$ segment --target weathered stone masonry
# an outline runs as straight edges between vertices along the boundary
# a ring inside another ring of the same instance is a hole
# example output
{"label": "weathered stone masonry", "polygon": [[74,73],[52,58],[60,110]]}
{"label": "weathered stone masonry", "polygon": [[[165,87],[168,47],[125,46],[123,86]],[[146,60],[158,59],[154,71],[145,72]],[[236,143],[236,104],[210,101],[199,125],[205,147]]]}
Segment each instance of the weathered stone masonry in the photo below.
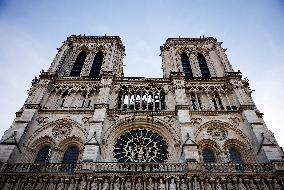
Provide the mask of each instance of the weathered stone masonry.
{"label": "weathered stone masonry", "polygon": [[125,49],[119,36],[79,36],[71,35],[60,47],[48,71],[42,71],[39,77],[34,79],[27,99],[22,108],[16,113],[16,117],[12,125],[5,133],[0,142],[0,189],[26,189],[67,190],[71,189],[106,190],[115,189],[156,190],[160,189],[171,190],[247,190],[251,189],[262,190],[283,189],[284,166],[282,149],[278,145],[272,133],[268,129],[263,120],[262,115],[253,102],[248,80],[242,79],[241,71],[235,72],[219,42],[214,37],[200,38],[168,38],[161,48],[163,78],[125,77],[123,70],[123,61]]}

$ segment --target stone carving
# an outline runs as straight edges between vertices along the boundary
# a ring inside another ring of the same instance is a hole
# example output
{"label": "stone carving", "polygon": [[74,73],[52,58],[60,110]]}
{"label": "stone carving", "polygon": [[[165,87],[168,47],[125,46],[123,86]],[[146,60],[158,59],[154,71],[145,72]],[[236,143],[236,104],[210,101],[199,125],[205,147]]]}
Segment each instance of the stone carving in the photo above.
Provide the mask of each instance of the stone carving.
{"label": "stone carving", "polygon": [[86,190],[87,188],[87,183],[86,178],[87,177],[83,176],[79,184],[79,189],[82,190]]}
{"label": "stone carving", "polygon": [[[21,181],[23,181],[20,177],[17,181],[17,182],[13,188],[13,190],[21,190],[22,188],[21,189],[23,182]],[[36,190],[42,190],[42,188],[44,185],[42,182],[42,187],[40,189],[36,188]],[[0,186],[1,188],[1,183]],[[41,182],[41,179],[40,180]]]}
{"label": "stone carving", "polygon": [[4,186],[3,185],[3,190],[10,190],[12,188],[12,184],[10,179],[8,178]]}
{"label": "stone carving", "polygon": [[141,178],[139,178],[138,177],[137,182],[135,186],[135,190],[143,190],[143,186]]}
{"label": "stone carving", "polygon": [[276,179],[273,179],[274,190],[282,190],[282,188],[278,183]]}
{"label": "stone carving", "polygon": [[60,124],[56,124],[52,130],[52,135],[57,139],[61,139],[65,137],[68,137],[70,134],[72,130],[72,126],[65,125],[64,123]]}
{"label": "stone carving", "polygon": [[64,180],[65,179],[61,178],[58,184],[56,189],[59,190],[64,190],[65,188]]}
{"label": "stone carving", "polygon": [[130,179],[129,177],[125,183],[125,190],[131,190],[132,185],[132,181],[131,183]]}
{"label": "stone carving", "polygon": [[114,184],[114,190],[120,190],[121,185],[120,184],[120,180],[121,179],[117,178]]}
{"label": "stone carving", "polygon": [[110,121],[118,121],[119,119],[119,115],[115,114],[114,114],[110,117]]}
{"label": "stone carving", "polygon": [[27,179],[27,184],[25,185],[25,189],[33,189],[33,182],[31,178]]}
{"label": "stone carving", "polygon": [[230,123],[231,121],[232,126],[236,127],[237,126],[238,126],[241,121],[240,118],[236,117],[231,117],[233,118],[229,118]]}
{"label": "stone carving", "polygon": [[228,134],[227,130],[224,129],[224,128],[217,126],[219,127],[215,126],[210,126],[207,130],[207,134],[213,138],[213,139],[218,140],[222,140],[226,139]]}
{"label": "stone carving", "polygon": [[38,122],[38,125],[43,125],[47,123],[49,119],[48,117],[40,117],[35,120]]}
{"label": "stone carving", "polygon": [[166,141],[162,138],[159,134],[149,130],[143,129],[138,129],[127,132],[119,137],[116,142],[114,152],[114,156],[118,161],[127,162],[127,161],[134,162],[162,162],[166,160],[168,155],[168,149]]}
{"label": "stone carving", "polygon": [[266,183],[265,183],[264,179],[261,179],[261,183],[260,184],[261,190],[270,190]]}
{"label": "stone carving", "polygon": [[[141,177],[135,178],[127,177],[125,183],[123,178],[116,176],[111,178],[99,175],[102,180],[100,184],[97,177],[93,177],[87,178],[84,174],[80,174],[76,177],[69,178],[68,176],[51,178],[42,176],[38,177],[29,177],[23,178],[19,177],[7,178],[0,178],[0,189],[13,190],[33,189],[36,190],[71,190],[75,189],[82,190],[131,190],[202,190],[242,190],[269,190],[273,189],[278,190],[282,190],[282,186],[278,184],[277,178],[268,178],[256,179],[258,180],[244,178],[240,176],[232,179],[224,177],[221,179],[217,176],[206,177],[202,178],[196,177],[192,177],[184,178],[184,175],[177,175],[174,177],[169,178],[166,176],[157,176],[154,178],[149,178],[144,181]],[[158,179],[157,183],[153,181]],[[78,179],[77,183],[75,179]]]}
{"label": "stone carving", "polygon": [[47,184],[46,190],[55,190],[56,185],[55,184],[53,179],[52,177],[49,181],[48,186]]}
{"label": "stone carving", "polygon": [[241,178],[239,180],[238,186],[239,190],[246,190],[245,184],[243,182]]}
{"label": "stone carving", "polygon": [[147,188],[147,190],[155,190],[155,184],[153,182],[152,178],[149,178]]}
{"label": "stone carving", "polygon": [[187,190],[187,184],[185,183],[185,179],[182,178],[181,181],[180,190]]}
{"label": "stone carving", "polygon": [[258,190],[257,186],[254,184],[253,179],[251,179],[249,185],[250,190]]}
{"label": "stone carving", "polygon": [[208,190],[212,190],[212,186],[211,185],[208,181],[208,179],[205,180],[204,189]]}
{"label": "stone carving", "polygon": [[193,125],[195,126],[199,125],[202,121],[202,119],[200,118],[193,118],[190,120]]}
{"label": "stone carving", "polygon": [[166,121],[169,125],[173,125],[176,121],[176,117],[174,116],[166,116],[168,117],[164,117],[165,123]]}
{"label": "stone carving", "polygon": [[108,180],[106,179],[105,178],[103,185],[102,186],[102,190],[109,190],[110,185],[109,184]]}
{"label": "stone carving", "polygon": [[233,184],[232,184],[230,179],[228,179],[227,184],[227,190],[235,190],[235,188]]}
{"label": "stone carving", "polygon": [[174,178],[172,178],[170,183],[169,186],[169,190],[176,190],[176,186]]}
{"label": "stone carving", "polygon": [[166,186],[163,181],[163,179],[160,179],[159,183],[158,190],[166,190]]}
{"label": "stone carving", "polygon": [[[41,73],[40,79],[35,78],[26,103],[18,113],[16,120],[4,137],[8,137],[14,130],[18,131],[16,137],[22,141],[16,146],[10,146],[9,138],[1,142],[1,160],[8,160],[8,163],[0,162],[0,189],[69,190],[112,190],[143,190],[173,190],[212,189],[216,190],[283,189],[283,178],[280,169],[284,167],[282,162],[267,162],[266,158],[281,158],[282,153],[272,136],[264,139],[272,142],[271,146],[263,141],[265,148],[256,147],[256,137],[260,132],[269,133],[261,119],[253,122],[256,135],[244,134],[251,125],[243,119],[253,120],[255,107],[250,98],[250,90],[241,77],[240,72],[233,72],[224,52],[215,38],[186,38],[168,39],[162,50],[164,78],[138,78],[123,77],[123,64],[124,48],[118,37],[81,37],[71,36],[65,41],[49,71]],[[203,145],[216,142],[217,163],[204,163],[199,159],[203,146],[196,146],[196,142]],[[64,155],[64,150],[70,146],[79,146],[80,156],[77,164],[67,166],[59,163]],[[226,154],[231,145],[238,147],[248,147],[242,152],[244,164],[227,163]],[[95,56],[99,50],[103,50],[104,58],[100,78],[92,78],[88,76]],[[75,77],[69,75],[78,54],[85,49],[88,54],[81,72],[81,76]],[[32,162],[42,145],[50,147],[53,152],[50,156],[45,150],[40,155],[50,158],[51,163],[37,164],[21,163]],[[204,54],[211,77],[201,77],[202,64],[197,59],[198,52]],[[186,67],[192,68],[192,78],[186,79],[181,55],[185,50],[190,62]],[[181,143],[187,133],[191,134],[192,142]],[[128,132],[127,136],[114,146],[119,135]],[[154,132],[146,134],[130,133],[136,130],[143,133],[144,129]],[[38,113],[24,108],[42,108]],[[115,163],[115,153],[120,161],[125,163]],[[122,160],[126,157],[119,156],[123,150],[128,160]],[[258,148],[262,156],[256,156]],[[231,140],[225,141],[229,133]],[[232,89],[230,82],[238,89]],[[256,113],[256,117],[261,117],[261,113]],[[58,140],[69,138],[61,143]],[[149,162],[166,162],[160,164]],[[27,116],[20,119],[20,115]],[[272,157],[264,155],[270,153]]]}
{"label": "stone carving", "polygon": [[34,186],[34,190],[42,190],[44,186],[44,185],[41,178],[40,178],[35,187]]}
{"label": "stone carving", "polygon": [[89,125],[93,122],[92,117],[84,117],[83,116],[82,121],[84,124],[84,125],[89,126],[91,126]]}
{"label": "stone carving", "polygon": [[76,183],[74,179],[75,178],[71,178],[70,183],[68,187],[68,190],[72,190],[76,188]]}
{"label": "stone carving", "polygon": [[219,179],[217,179],[216,184],[216,190],[223,190],[222,186]]}
{"label": "stone carving", "polygon": [[193,190],[201,190],[200,184],[197,179],[197,177],[194,177],[193,186]]}

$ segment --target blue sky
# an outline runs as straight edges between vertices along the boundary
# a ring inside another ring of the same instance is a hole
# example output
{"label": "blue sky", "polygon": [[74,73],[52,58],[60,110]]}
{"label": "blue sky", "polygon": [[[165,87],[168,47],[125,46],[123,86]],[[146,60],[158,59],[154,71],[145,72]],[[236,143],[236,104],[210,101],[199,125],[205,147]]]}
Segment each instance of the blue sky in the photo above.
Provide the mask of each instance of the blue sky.
{"label": "blue sky", "polygon": [[14,118],[14,113],[20,109],[27,96],[27,91],[31,84],[31,80],[43,69],[47,70],[55,55],[56,50],[67,37],[72,34],[101,35],[120,35],[126,48],[125,67],[126,76],[162,77],[161,60],[159,48],[168,37],[187,37],[212,36],[223,42],[223,47],[228,49],[227,54],[235,70],[241,70],[244,77],[248,77],[252,89],[257,90],[253,94],[254,99],[260,111],[264,113],[264,118],[269,128],[275,135],[280,145],[284,147],[284,138],[280,138],[284,131],[284,115],[283,111],[284,105],[282,98],[284,94],[284,37],[284,1],[280,0],[200,0],[125,0],[115,1],[107,0],[103,1],[71,0],[52,1],[44,0],[40,1],[36,0],[0,0],[0,86],[2,90],[0,94],[0,137],[11,124]]}

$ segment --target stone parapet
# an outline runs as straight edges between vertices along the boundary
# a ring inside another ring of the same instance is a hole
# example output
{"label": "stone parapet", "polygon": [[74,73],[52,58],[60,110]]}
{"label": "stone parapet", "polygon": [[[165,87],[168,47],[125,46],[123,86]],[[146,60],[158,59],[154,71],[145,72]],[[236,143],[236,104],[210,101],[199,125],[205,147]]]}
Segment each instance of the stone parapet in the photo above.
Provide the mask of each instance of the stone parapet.
{"label": "stone parapet", "polygon": [[59,164],[55,163],[43,164],[10,164],[2,163],[0,177],[1,181],[1,185],[0,189],[46,189],[50,190],[61,189],[93,189],[102,190],[133,189],[137,190],[150,189],[154,190],[159,189],[180,190],[195,189],[211,190],[216,189],[238,189],[242,190],[255,189],[265,189],[270,190],[274,189],[278,190],[283,189],[283,182],[284,174],[282,170],[278,171],[279,165],[283,165],[283,163],[254,164],[209,164],[193,162],[183,163],[111,163],[85,162],[78,164]]}

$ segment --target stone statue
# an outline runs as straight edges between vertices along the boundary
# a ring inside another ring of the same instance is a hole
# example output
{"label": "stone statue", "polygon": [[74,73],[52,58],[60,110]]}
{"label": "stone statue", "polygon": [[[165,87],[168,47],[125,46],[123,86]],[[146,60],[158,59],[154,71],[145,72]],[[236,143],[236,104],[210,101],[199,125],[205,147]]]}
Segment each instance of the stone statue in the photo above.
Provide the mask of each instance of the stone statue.
{"label": "stone statue", "polygon": [[152,178],[149,178],[148,185],[147,186],[147,190],[155,190],[155,185],[152,180]]}
{"label": "stone statue", "polygon": [[103,185],[102,186],[102,190],[109,190],[109,186],[110,186],[107,179],[105,179]]}
{"label": "stone statue", "polygon": [[265,183],[264,179],[261,179],[261,183],[260,184],[261,190],[270,190],[266,183]]}
{"label": "stone statue", "polygon": [[[22,185],[22,182],[21,178],[18,178],[16,185],[13,187],[13,190],[20,190]],[[42,187],[43,187],[43,186],[42,185]]]}
{"label": "stone statue", "polygon": [[230,179],[228,179],[227,186],[227,190],[235,190],[235,188],[233,184],[231,183]]}
{"label": "stone statue", "polygon": [[55,190],[55,184],[53,179],[52,177],[49,181],[48,186],[47,184],[46,190]]}
{"label": "stone statue", "polygon": [[173,179],[172,177],[171,182],[169,186],[169,190],[176,190],[176,186],[174,178]]}
{"label": "stone statue", "polygon": [[34,184],[33,183],[32,179],[28,179],[27,181],[28,181],[26,185],[23,187],[26,189],[33,189]]}
{"label": "stone statue", "polygon": [[98,186],[97,179],[95,178],[90,185],[90,190],[97,190],[98,188]]}
{"label": "stone statue", "polygon": [[211,184],[208,182],[208,178],[207,180],[206,178],[204,186],[205,188],[203,189],[208,190],[212,190]]}
{"label": "stone statue", "polygon": [[120,186],[121,187],[119,178],[115,181],[114,186],[114,190],[120,190]]}
{"label": "stone statue", "polygon": [[129,177],[125,183],[125,190],[131,190],[131,185],[132,187],[131,182]]}
{"label": "stone statue", "polygon": [[239,190],[246,190],[245,184],[243,183],[241,177],[239,180],[238,186]]}
{"label": "stone statue", "polygon": [[74,178],[71,178],[70,184],[69,185],[68,190],[72,190],[76,188],[76,184]]}
{"label": "stone statue", "polygon": [[160,179],[159,186],[158,185],[158,190],[166,190],[166,187],[163,181],[163,179]]}
{"label": "stone statue", "polygon": [[193,186],[193,190],[201,190],[200,183],[198,182],[196,177],[194,177]]}
{"label": "stone statue", "polygon": [[180,190],[187,190],[187,184],[185,183],[185,179],[181,179],[181,181]]}
{"label": "stone statue", "polygon": [[6,182],[3,187],[3,190],[10,190],[12,188],[12,184],[10,179],[8,178]]}
{"label": "stone statue", "polygon": [[135,186],[135,190],[143,190],[143,187],[141,178],[138,178],[137,182]]}
{"label": "stone statue", "polygon": [[87,183],[86,178],[87,177],[83,176],[79,184],[79,190],[85,190],[87,189],[86,185],[87,187]]}
{"label": "stone statue", "polygon": [[282,190],[282,188],[278,183],[276,179],[273,179],[273,186],[274,188],[272,189],[277,190]]}
{"label": "stone statue", "polygon": [[57,190],[64,190],[65,188],[64,180],[65,179],[61,178],[56,189]]}
{"label": "stone statue", "polygon": [[41,178],[40,178],[35,187],[34,186],[34,190],[42,190],[44,186]]}
{"label": "stone statue", "polygon": [[215,186],[216,190],[222,190],[223,189],[221,183],[220,185],[220,180],[218,178],[216,182],[216,188]]}
{"label": "stone statue", "polygon": [[257,190],[258,189],[256,185],[254,184],[253,179],[251,179],[249,184],[250,190]]}

